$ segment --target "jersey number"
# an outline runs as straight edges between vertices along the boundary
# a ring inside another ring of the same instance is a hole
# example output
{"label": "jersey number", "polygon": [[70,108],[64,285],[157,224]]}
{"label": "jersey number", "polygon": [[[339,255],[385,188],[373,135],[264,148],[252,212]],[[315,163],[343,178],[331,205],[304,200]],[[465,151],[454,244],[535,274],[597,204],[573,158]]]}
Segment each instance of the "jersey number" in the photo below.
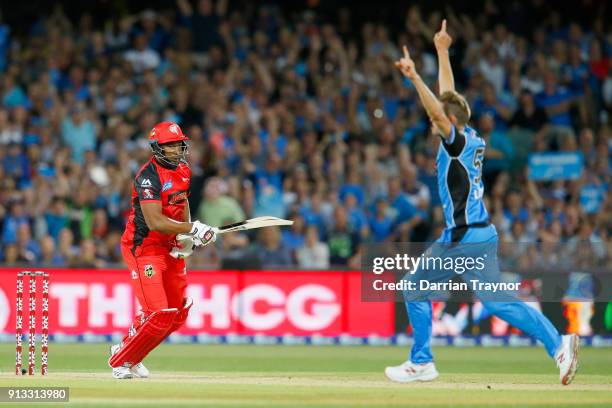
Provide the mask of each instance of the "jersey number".
{"label": "jersey number", "polygon": [[476,185],[480,184],[482,176],[482,162],[484,158],[485,147],[480,147],[475,150],[473,161],[473,164],[477,171],[477,174],[473,181]]}

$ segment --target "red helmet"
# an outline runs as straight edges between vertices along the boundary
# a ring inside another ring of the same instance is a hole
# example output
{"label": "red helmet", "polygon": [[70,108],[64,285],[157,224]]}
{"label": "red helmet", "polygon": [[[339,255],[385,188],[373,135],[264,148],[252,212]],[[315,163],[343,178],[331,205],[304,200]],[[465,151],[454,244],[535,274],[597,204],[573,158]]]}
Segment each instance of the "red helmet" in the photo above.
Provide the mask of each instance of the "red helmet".
{"label": "red helmet", "polygon": [[[177,166],[180,162],[187,163],[186,157],[188,150],[188,146],[187,141],[190,139],[184,135],[179,125],[173,122],[161,122],[154,126],[149,135],[149,143],[153,153],[158,161],[172,167]],[[179,153],[168,156],[161,146],[168,143],[172,143],[174,142],[182,142],[182,148]]]}
{"label": "red helmet", "polygon": [[149,135],[149,143],[151,144],[156,143],[160,145],[173,142],[180,141],[184,141],[189,140],[183,133],[179,125],[173,122],[160,122],[154,126]]}

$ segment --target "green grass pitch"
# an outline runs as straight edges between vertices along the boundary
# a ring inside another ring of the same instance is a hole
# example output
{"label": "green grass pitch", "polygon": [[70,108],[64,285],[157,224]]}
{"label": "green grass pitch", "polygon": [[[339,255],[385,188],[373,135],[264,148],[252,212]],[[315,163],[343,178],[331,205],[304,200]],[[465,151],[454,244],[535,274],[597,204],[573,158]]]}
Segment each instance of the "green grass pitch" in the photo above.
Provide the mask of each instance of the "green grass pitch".
{"label": "green grass pitch", "polygon": [[[541,348],[435,348],[436,363],[441,375],[438,380],[429,383],[395,384],[386,380],[383,373],[384,366],[399,363],[406,357],[407,348],[354,346],[354,347],[191,345],[162,345],[144,361],[153,374],[150,379],[113,380],[106,365],[108,344],[50,344],[50,375],[45,378],[14,375],[14,346],[3,343],[0,347],[0,386],[70,386],[70,407],[146,406],[151,407],[224,406],[267,407],[561,407],[612,407],[612,349],[584,348],[580,350],[580,366],[574,383],[569,386],[559,385],[557,368]],[[42,403],[43,408],[60,404]],[[24,404],[17,404],[13,406],[35,406]]]}

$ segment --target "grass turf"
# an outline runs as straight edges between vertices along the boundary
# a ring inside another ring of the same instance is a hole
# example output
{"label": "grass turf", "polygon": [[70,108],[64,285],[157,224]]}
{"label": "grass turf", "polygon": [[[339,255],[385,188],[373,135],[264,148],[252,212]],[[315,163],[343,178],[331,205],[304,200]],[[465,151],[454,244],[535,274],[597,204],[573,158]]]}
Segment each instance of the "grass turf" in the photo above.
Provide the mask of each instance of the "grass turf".
{"label": "grass turf", "polygon": [[[384,366],[401,362],[408,350],[396,347],[229,346],[179,345],[163,345],[152,353],[145,362],[152,373],[152,378],[120,381],[112,379],[106,364],[108,345],[64,344],[50,344],[50,375],[45,378],[14,375],[14,346],[3,343],[0,347],[0,386],[70,386],[70,406],[169,406],[324,407],[401,407],[612,407],[612,349],[581,348],[579,372],[573,384],[566,387],[559,384],[557,368],[541,348],[462,348],[440,347],[435,349],[437,367],[441,374],[438,380],[429,383],[395,384],[386,380],[383,373]],[[60,404],[43,403],[38,405],[48,407]]]}

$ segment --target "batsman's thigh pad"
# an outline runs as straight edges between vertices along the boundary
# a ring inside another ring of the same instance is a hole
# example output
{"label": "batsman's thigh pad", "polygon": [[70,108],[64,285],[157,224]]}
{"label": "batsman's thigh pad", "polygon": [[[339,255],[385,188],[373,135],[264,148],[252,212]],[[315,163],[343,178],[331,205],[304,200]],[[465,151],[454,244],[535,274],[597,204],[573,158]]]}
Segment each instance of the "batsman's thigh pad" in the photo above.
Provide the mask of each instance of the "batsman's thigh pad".
{"label": "batsman's thigh pad", "polygon": [[165,309],[155,312],[148,316],[147,320],[141,325],[134,335],[130,337],[122,343],[120,350],[109,359],[109,365],[114,368],[122,366],[126,367],[130,367],[142,361],[148,354],[151,351],[164,340],[175,321],[179,313],[178,309],[173,308],[171,309]]}

